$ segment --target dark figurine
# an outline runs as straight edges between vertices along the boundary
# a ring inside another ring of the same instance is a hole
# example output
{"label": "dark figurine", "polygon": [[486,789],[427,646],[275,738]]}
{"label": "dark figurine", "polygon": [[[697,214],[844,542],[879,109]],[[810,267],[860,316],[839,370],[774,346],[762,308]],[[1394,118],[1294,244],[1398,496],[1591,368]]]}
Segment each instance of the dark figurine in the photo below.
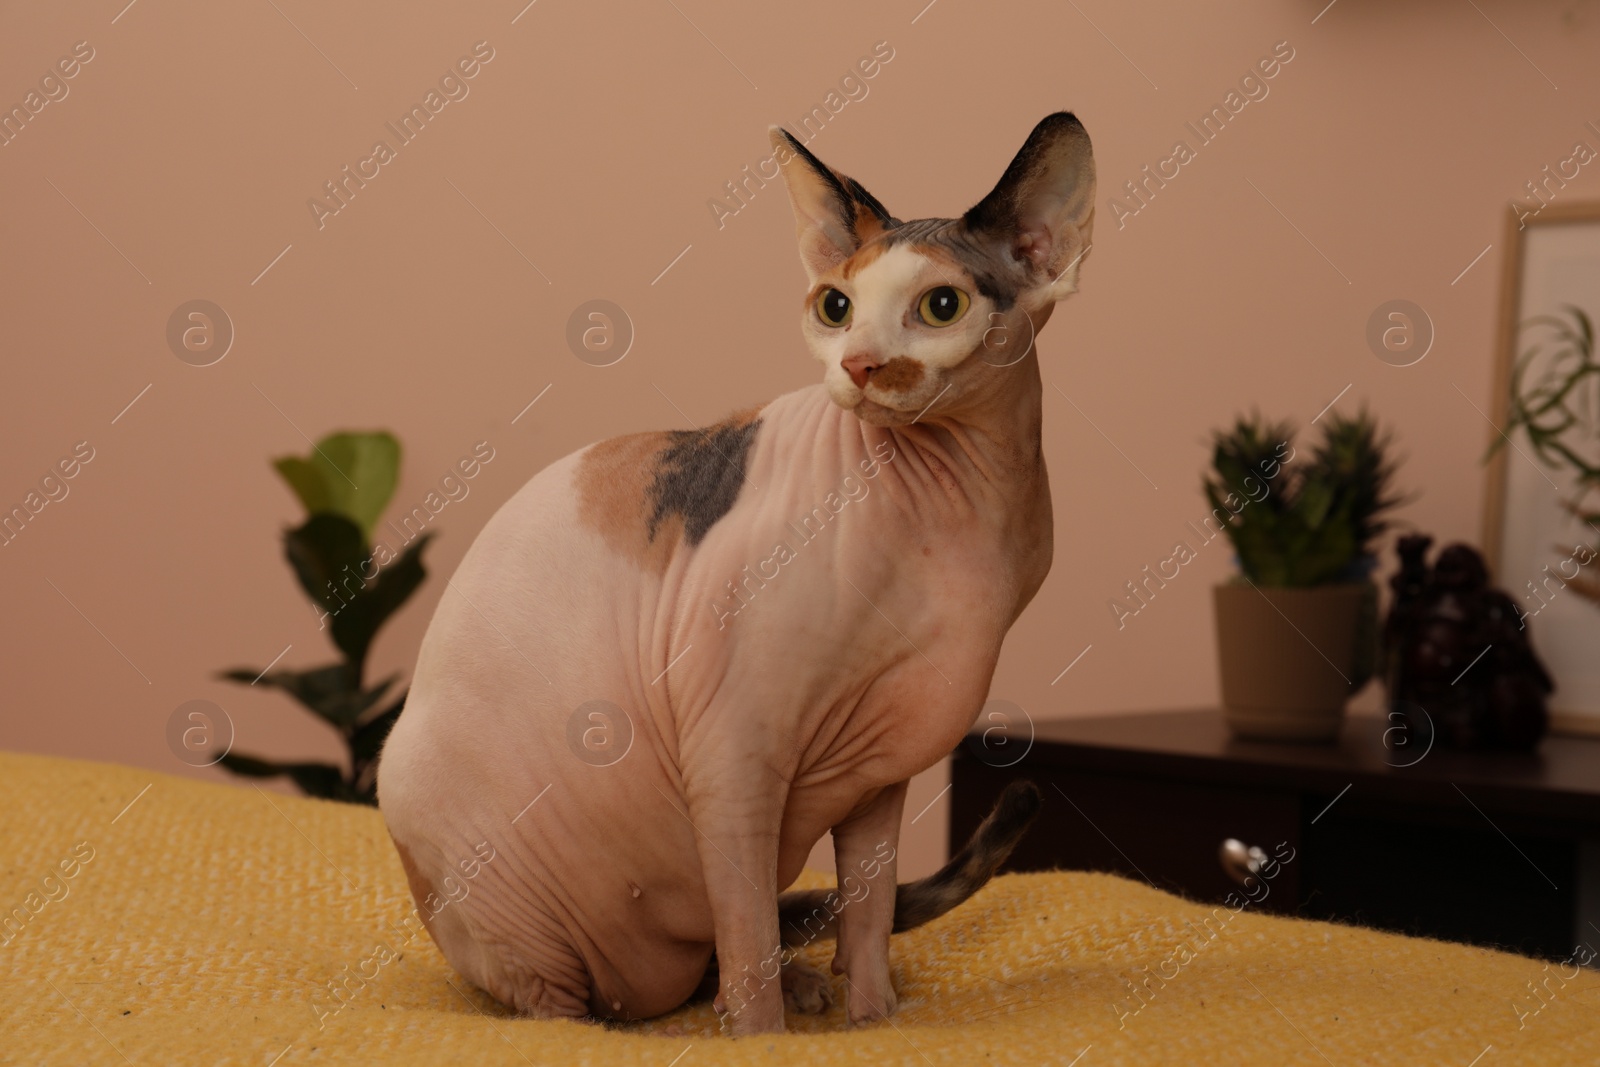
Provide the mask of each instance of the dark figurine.
{"label": "dark figurine", "polygon": [[1391,718],[1413,739],[1431,738],[1439,747],[1459,749],[1531,750],[1547,730],[1546,697],[1554,687],[1535,652],[1513,599],[1488,584],[1487,569],[1479,552],[1463,543],[1442,549],[1430,571],[1425,557],[1433,538],[1412,534],[1398,540],[1399,570],[1390,582],[1395,597],[1384,627],[1384,665]]}

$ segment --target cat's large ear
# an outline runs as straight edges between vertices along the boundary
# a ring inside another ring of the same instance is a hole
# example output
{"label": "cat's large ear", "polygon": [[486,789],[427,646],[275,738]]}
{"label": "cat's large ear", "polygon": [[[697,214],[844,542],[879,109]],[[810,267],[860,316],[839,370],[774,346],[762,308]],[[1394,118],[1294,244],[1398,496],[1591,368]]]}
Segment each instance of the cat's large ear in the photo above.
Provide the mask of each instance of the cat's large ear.
{"label": "cat's large ear", "polygon": [[867,240],[886,229],[899,225],[880,202],[855,181],[822,163],[797,140],[776,125],[768,128],[775,158],[780,165],[794,211],[801,258],[809,277],[815,281],[819,276],[845,260]]}
{"label": "cat's large ear", "polygon": [[1070,112],[1057,112],[1038,123],[993,190],[962,217],[969,232],[1002,244],[1005,255],[1023,266],[1042,302],[1060,300],[1076,290],[1079,263],[1090,245],[1096,187],[1095,167],[1090,139],[1081,123]]}

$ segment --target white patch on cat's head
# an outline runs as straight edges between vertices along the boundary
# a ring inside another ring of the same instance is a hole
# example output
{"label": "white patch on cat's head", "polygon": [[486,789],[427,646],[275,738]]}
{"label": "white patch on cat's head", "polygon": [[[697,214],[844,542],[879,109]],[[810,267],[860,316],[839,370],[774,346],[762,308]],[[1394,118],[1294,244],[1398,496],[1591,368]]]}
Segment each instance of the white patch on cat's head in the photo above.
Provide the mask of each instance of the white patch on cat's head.
{"label": "white patch on cat's head", "polygon": [[[820,280],[810,293],[803,314],[803,333],[813,354],[824,366],[824,382],[833,401],[870,422],[886,424],[906,423],[955,386],[951,374],[982,347],[994,304],[978,292],[972,278],[948,262],[905,243],[870,247]],[[947,325],[933,326],[925,322],[918,308],[925,293],[948,285],[965,293],[969,304],[962,315]],[[849,319],[844,326],[829,326],[817,311],[817,297],[832,288],[850,299]],[[866,382],[858,386],[848,368],[853,359]]]}

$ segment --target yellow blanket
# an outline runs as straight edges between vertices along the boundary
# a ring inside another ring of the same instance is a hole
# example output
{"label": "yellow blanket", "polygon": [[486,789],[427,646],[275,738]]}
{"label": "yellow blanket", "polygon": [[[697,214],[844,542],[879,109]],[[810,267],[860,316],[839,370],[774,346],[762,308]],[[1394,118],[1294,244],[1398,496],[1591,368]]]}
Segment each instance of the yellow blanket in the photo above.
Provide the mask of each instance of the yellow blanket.
{"label": "yellow blanket", "polygon": [[[378,813],[373,810],[201,783],[123,767],[0,753],[0,977],[0,1064],[274,1065],[337,1064],[633,1064],[652,1067],[705,1067],[710,1064],[1178,1064],[1559,1064],[1600,1062],[1600,976],[1505,954],[1346,927],[1210,909],[1113,876],[1071,873],[1003,877],[946,918],[894,940],[900,1013],[889,1023],[847,1032],[841,1012],[791,1019],[789,1035],[736,1041],[719,1035],[709,1004],[621,1028],[516,1019],[457,977],[425,935],[403,944],[413,902]],[[807,957],[825,966],[829,949],[818,945]]]}

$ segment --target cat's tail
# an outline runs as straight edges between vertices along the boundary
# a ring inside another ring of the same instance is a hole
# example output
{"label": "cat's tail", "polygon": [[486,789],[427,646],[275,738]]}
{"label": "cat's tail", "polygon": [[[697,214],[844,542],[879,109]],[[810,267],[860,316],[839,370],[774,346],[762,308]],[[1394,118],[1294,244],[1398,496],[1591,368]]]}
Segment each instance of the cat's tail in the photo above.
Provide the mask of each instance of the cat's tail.
{"label": "cat's tail", "polygon": [[[1007,786],[991,811],[962,850],[934,875],[896,886],[893,932],[911,930],[947,913],[980,890],[1006,860],[1038,814],[1042,794],[1031,781],[1016,781]],[[834,889],[790,891],[779,896],[779,925],[784,948],[792,949],[837,936],[838,914],[847,904],[847,896]],[[869,879],[857,878],[867,893],[877,891]]]}

